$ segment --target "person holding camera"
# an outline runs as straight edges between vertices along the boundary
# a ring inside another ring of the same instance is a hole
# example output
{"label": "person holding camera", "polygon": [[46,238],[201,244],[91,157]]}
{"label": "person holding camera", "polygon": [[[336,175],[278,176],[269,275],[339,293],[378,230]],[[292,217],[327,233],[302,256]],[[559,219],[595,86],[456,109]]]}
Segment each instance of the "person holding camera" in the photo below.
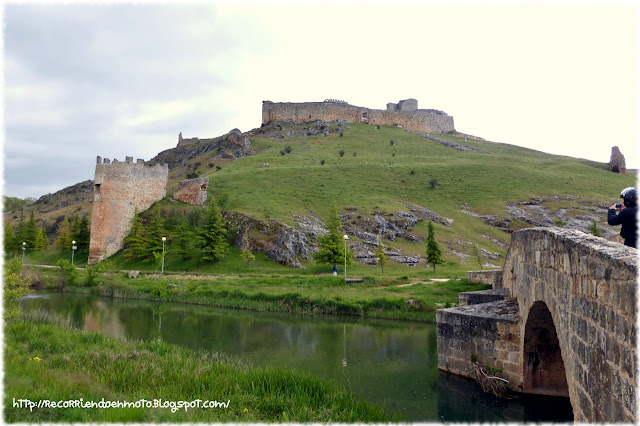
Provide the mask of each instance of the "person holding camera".
{"label": "person holding camera", "polygon": [[631,247],[636,248],[637,232],[637,189],[633,187],[623,189],[620,196],[623,200],[623,204],[615,204],[611,205],[608,211],[608,224],[613,226],[618,225],[622,225],[620,234],[624,239],[624,244]]}

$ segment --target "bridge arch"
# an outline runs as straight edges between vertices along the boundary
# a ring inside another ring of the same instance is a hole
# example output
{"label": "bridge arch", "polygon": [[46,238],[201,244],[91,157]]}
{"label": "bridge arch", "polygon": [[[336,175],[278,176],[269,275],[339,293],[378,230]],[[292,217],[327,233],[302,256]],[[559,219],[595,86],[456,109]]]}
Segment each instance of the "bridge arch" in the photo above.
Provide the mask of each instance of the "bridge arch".
{"label": "bridge arch", "polygon": [[[519,306],[522,377],[516,378],[523,391],[539,388],[553,383],[569,395],[576,422],[636,422],[637,416],[636,318],[638,250],[577,231],[558,228],[533,228],[514,232],[503,269],[502,285]],[[531,346],[534,319],[552,321],[557,336],[558,354],[548,356],[547,363],[557,366],[538,377],[527,373]],[[566,392],[562,388],[560,362],[565,372],[567,385]]]}
{"label": "bridge arch", "polygon": [[635,422],[638,418],[636,344],[638,250],[577,231],[558,228],[532,228],[513,232],[501,277],[492,277],[493,290],[461,294],[459,307],[437,310],[439,369],[469,377],[475,376],[471,359],[499,370],[511,389],[518,392],[569,395],[575,422]]}
{"label": "bridge arch", "polygon": [[535,301],[531,307],[525,322],[523,337],[523,391],[527,393],[568,397],[569,393],[561,347],[552,315],[545,303],[541,301]]}

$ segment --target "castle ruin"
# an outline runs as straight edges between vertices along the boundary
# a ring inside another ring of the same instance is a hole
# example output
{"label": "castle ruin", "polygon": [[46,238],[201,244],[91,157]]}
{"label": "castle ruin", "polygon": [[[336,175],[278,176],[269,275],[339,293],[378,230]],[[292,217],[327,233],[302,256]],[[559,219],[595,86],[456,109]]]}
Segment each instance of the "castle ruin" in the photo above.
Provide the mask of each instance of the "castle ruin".
{"label": "castle ruin", "polygon": [[401,100],[398,104],[388,102],[386,110],[376,110],[351,105],[343,101],[328,99],[323,102],[287,103],[276,103],[269,101],[263,101],[262,110],[262,124],[264,125],[275,122],[293,122],[297,124],[319,120],[327,121],[342,120],[349,122],[375,124],[375,125],[400,126],[407,129],[427,133],[431,132],[440,133],[455,131],[453,117],[442,111],[431,109],[418,109],[418,101],[414,99]]}
{"label": "castle ruin", "polygon": [[143,159],[138,159],[135,164],[132,157],[126,157],[125,163],[114,159],[112,163],[109,159],[98,156],[95,173],[94,186],[94,198],[91,219],[91,229],[88,264],[94,264],[112,255],[122,248],[124,239],[129,233],[133,217],[136,209],[141,212],[147,209],[155,202],[165,197],[169,170],[167,164],[146,165]]}

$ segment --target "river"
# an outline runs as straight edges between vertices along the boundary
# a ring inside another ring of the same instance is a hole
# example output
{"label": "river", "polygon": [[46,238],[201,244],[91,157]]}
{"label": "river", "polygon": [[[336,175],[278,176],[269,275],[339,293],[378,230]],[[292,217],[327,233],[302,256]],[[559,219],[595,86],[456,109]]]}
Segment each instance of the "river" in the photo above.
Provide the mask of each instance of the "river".
{"label": "river", "polygon": [[276,366],[305,370],[342,383],[363,399],[382,405],[397,413],[403,422],[480,422],[573,421],[569,399],[530,396],[499,399],[486,394],[473,382],[440,372],[437,368],[436,325],[415,322],[365,319],[347,317],[307,316],[267,313],[192,305],[112,298],[73,293],[37,292],[22,299],[23,310],[42,309],[62,314],[83,330],[142,340],[161,338],[166,342],[234,355],[256,366]]}

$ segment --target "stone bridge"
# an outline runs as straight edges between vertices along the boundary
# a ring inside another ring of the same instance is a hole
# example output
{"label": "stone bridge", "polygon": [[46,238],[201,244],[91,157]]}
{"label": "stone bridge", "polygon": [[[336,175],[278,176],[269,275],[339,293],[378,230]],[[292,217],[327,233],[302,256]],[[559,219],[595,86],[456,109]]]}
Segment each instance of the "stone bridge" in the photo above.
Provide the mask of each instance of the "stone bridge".
{"label": "stone bridge", "polygon": [[638,250],[576,231],[553,228],[532,228],[513,233],[501,279],[496,279],[494,272],[488,274],[494,289],[480,292],[460,293],[460,307],[439,310],[437,314],[439,369],[468,377],[474,377],[472,360],[509,381],[509,389],[519,392],[570,397],[575,422],[637,422],[637,400],[636,331]]}

